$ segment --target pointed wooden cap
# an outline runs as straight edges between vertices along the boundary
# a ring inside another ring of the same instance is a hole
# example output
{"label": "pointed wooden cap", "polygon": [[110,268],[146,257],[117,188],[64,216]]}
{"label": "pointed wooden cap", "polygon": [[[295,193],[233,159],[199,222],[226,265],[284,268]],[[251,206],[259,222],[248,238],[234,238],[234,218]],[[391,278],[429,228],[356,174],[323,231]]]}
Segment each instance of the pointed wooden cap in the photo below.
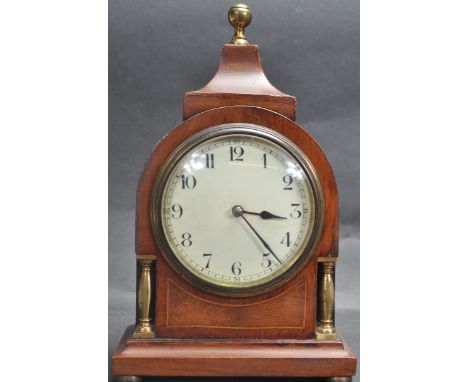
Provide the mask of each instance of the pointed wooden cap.
{"label": "pointed wooden cap", "polygon": [[217,72],[211,81],[201,89],[186,93],[184,101],[184,120],[201,112],[218,107],[239,105],[256,106],[272,110],[281,114],[292,120],[296,117],[296,98],[281,92],[270,83],[264,73],[260,60],[258,45],[243,45],[225,44],[222,49],[222,55],[220,65]]}

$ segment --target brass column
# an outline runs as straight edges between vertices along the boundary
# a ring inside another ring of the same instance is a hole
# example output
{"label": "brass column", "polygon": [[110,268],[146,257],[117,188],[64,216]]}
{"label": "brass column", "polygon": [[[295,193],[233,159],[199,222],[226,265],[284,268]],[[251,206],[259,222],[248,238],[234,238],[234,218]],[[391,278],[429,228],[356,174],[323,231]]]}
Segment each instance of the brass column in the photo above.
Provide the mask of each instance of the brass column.
{"label": "brass column", "polygon": [[319,316],[317,332],[317,340],[336,340],[337,338],[334,322],[335,308],[335,289],[334,282],[335,262],[324,262],[319,264],[321,272],[319,272],[320,277],[319,296],[319,301],[318,305],[319,311]]}
{"label": "brass column", "polygon": [[152,290],[151,289],[151,270],[152,260],[142,259],[144,260],[139,260],[141,267],[141,274],[138,293],[138,306],[139,318],[138,323],[132,335],[133,338],[142,339],[154,338],[154,332],[151,323],[150,311]]}

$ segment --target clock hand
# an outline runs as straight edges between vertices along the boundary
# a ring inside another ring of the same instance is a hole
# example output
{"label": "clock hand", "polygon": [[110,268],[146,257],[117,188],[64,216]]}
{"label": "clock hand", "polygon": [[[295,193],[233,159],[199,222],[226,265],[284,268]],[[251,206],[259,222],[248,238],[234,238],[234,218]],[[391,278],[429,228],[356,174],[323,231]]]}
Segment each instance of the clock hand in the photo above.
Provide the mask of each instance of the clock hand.
{"label": "clock hand", "polygon": [[267,211],[261,211],[260,213],[254,212],[252,212],[244,210],[243,213],[248,214],[261,216],[260,217],[265,220],[270,219],[288,219],[285,217],[281,217],[273,214]]}
{"label": "clock hand", "polygon": [[276,255],[271,248],[265,241],[258,233],[243,215],[240,216],[243,218],[243,219],[248,225],[256,235],[262,243],[267,250],[271,253],[280,264],[282,264],[282,262]]}
{"label": "clock hand", "polygon": [[242,218],[252,230],[265,247],[275,258],[280,264],[283,264],[281,260],[279,259],[271,248],[268,244],[259,234],[249,222],[243,215],[244,211],[242,207],[242,206],[237,205],[232,208],[232,212],[235,217],[242,217]]}

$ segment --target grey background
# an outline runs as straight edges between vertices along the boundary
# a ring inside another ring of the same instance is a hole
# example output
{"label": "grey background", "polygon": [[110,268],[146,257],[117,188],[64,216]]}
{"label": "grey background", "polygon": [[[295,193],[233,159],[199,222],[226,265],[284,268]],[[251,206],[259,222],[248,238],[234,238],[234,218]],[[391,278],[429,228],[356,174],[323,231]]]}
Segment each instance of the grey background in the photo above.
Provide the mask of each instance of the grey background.
{"label": "grey background", "polygon": [[[111,0],[109,4],[109,358],[127,325],[134,321],[135,301],[134,216],[135,193],[139,174],[154,145],[168,132],[181,122],[183,96],[186,91],[198,89],[208,82],[216,71],[219,62],[221,45],[230,41],[232,29],[226,20],[227,10],[233,1],[215,0]],[[326,153],[334,169],[340,193],[340,259],[337,270],[337,326],[349,343],[355,353],[359,355],[359,2],[355,0],[248,0],[254,15],[246,34],[250,42],[259,45],[264,69],[270,81],[283,92],[296,96],[298,103],[297,122],[316,138]]]}

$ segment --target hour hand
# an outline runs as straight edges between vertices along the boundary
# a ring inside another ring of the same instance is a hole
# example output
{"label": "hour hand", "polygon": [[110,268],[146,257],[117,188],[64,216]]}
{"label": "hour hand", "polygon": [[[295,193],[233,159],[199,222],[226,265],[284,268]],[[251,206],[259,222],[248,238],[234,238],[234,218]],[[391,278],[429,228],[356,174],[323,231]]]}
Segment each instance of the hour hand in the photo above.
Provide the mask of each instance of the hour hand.
{"label": "hour hand", "polygon": [[285,217],[278,216],[267,211],[261,211],[260,213],[247,211],[242,211],[246,214],[256,215],[261,217],[261,218],[265,220],[272,219],[288,219]]}

